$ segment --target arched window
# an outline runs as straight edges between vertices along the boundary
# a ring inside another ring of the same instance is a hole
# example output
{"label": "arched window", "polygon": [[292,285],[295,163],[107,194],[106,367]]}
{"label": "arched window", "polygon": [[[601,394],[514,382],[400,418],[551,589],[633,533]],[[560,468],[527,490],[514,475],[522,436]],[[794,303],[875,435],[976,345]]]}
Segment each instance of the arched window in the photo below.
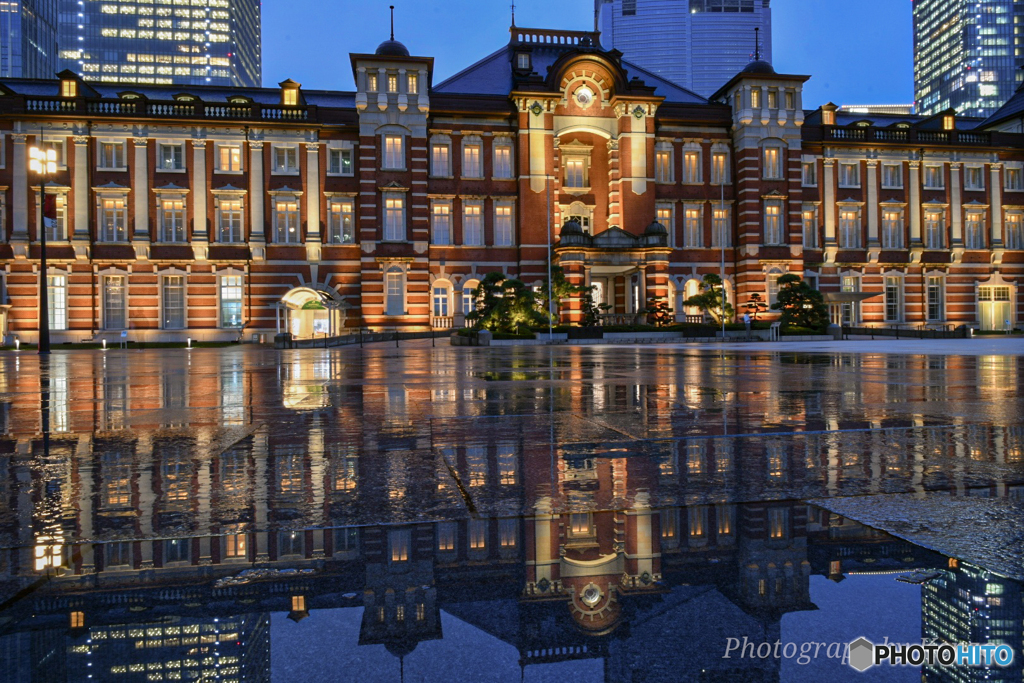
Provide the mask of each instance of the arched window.
{"label": "arched window", "polygon": [[573,202],[570,206],[566,217],[566,221],[576,220],[586,234],[592,234],[591,224],[592,210],[581,202]]}
{"label": "arched window", "polygon": [[778,279],[784,274],[783,270],[777,267],[772,267],[767,274],[767,296],[769,306],[776,303],[779,291]]}
{"label": "arched window", "polygon": [[477,306],[475,295],[475,291],[479,284],[478,280],[470,280],[462,284],[462,312],[464,315],[476,310]]}
{"label": "arched window", "polygon": [[432,313],[434,318],[446,318],[452,315],[451,296],[451,287],[449,282],[445,280],[436,280],[432,286]]}

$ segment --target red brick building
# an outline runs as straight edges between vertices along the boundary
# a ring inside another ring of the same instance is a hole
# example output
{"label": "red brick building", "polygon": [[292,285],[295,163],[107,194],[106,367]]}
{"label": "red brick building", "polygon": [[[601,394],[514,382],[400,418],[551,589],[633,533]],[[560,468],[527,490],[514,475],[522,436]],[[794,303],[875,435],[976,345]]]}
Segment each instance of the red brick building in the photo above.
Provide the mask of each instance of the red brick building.
{"label": "red brick building", "polygon": [[[801,99],[805,76],[779,74],[766,62],[754,62],[707,100],[624,61],[618,52],[601,50],[595,33],[512,28],[510,44],[443,82],[434,84],[432,58],[412,56],[402,44],[388,40],[373,53],[351,55],[356,92],[309,91],[288,80],[277,89],[119,87],[83,82],[67,71],[56,81],[0,81],[3,330],[31,342],[36,330],[40,230],[47,225],[51,322],[57,342],[93,339],[129,329],[133,339],[227,339],[284,329],[302,337],[356,327],[423,329],[459,326],[472,301],[471,290],[488,272],[499,271],[534,285],[547,278],[549,256],[577,283],[589,283],[613,314],[630,318],[653,297],[667,297],[679,318],[701,275],[724,270],[730,299],[743,305],[754,292],[772,300],[778,277],[792,271],[833,297],[840,292],[878,295],[859,304],[834,305],[834,317],[853,324],[969,324],[1002,330],[1021,321],[1019,284],[1024,272],[1024,137],[1020,129],[1020,94],[991,119],[843,114],[830,104],[811,112]],[[45,182],[55,220],[39,218],[39,178],[27,172],[29,148],[43,143],[59,150],[59,170]],[[579,301],[568,301],[562,319],[579,320]]]}

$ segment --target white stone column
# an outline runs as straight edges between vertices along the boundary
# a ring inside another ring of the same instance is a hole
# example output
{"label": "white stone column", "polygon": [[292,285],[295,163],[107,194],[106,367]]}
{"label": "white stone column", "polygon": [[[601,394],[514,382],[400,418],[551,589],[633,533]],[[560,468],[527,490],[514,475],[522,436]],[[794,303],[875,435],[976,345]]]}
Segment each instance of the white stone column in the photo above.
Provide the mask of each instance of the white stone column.
{"label": "white stone column", "polygon": [[551,514],[550,499],[542,496],[535,505],[536,513],[534,520],[534,541],[535,555],[534,562],[536,569],[536,583],[545,579],[552,582],[552,565],[558,561],[553,558],[551,549],[553,528],[555,519]]}
{"label": "white stone column", "polygon": [[867,168],[867,207],[868,247],[878,246],[879,241],[879,215],[878,192],[878,160],[869,160],[866,162]]}
{"label": "white stone column", "polygon": [[151,434],[142,433],[136,443],[136,464],[139,472],[137,481],[138,491],[139,533],[142,540],[141,547],[141,569],[154,569],[153,549],[155,542],[153,538],[154,533],[153,520],[156,496],[153,491],[153,473],[156,465],[153,461],[153,447]]}
{"label": "white stone column", "polygon": [[248,198],[250,206],[250,245],[257,245],[261,246],[265,244],[264,225],[264,174],[263,141],[249,141],[250,153],[250,166],[249,170],[250,190]]}
{"label": "white stone column", "polygon": [[13,170],[12,177],[12,199],[13,223],[12,240],[28,240],[28,202],[29,196],[27,183],[28,177],[27,135],[15,134],[11,136],[14,144],[14,149],[11,162]]}
{"label": "white stone column", "polygon": [[135,154],[133,180],[135,227],[133,241],[150,241],[149,224],[149,198],[148,175],[148,139],[144,138],[133,138]]}
{"label": "white stone column", "polygon": [[[82,568],[83,574],[90,574],[94,572],[95,566],[93,535],[93,494],[94,474],[90,467],[80,472],[79,480],[78,503],[79,539],[81,542]],[[92,463],[92,440],[90,434],[81,434],[78,439],[75,456],[79,464]]]}
{"label": "white stone column", "polygon": [[909,199],[910,225],[910,238],[911,246],[920,246],[922,229],[921,218],[921,180],[920,176],[921,164],[919,161],[909,161],[910,177],[910,194]]}
{"label": "white stone column", "polygon": [[209,188],[209,180],[207,176],[206,151],[207,140],[203,139],[193,139],[192,143],[193,147],[193,185],[191,193],[193,205],[193,226],[192,243],[208,243],[209,239],[207,224],[208,217],[207,202],[207,195]]}
{"label": "white stone column", "polygon": [[991,184],[991,214],[992,218],[991,239],[991,243],[992,247],[1002,247],[1003,243],[1002,237],[1003,231],[1002,183],[1001,174],[1002,164],[990,164]]}
{"label": "white stone column", "polygon": [[824,170],[823,175],[824,209],[825,246],[836,246],[836,205],[835,182],[835,159],[823,159]]}
{"label": "white stone column", "polygon": [[89,154],[89,144],[90,138],[86,136],[74,136],[73,140],[75,149],[74,154],[74,174],[73,183],[74,211],[73,236],[74,241],[86,242],[90,241],[89,222],[90,209],[89,200],[89,169],[90,165]]}
{"label": "white stone column", "polygon": [[320,186],[319,153],[320,143],[306,143],[306,207],[307,227],[305,239],[306,243],[318,244],[322,243],[320,220]]}
{"label": "white stone column", "polygon": [[955,247],[963,245],[963,228],[961,178],[962,163],[954,162],[950,164],[950,180],[951,228],[951,246]]}
{"label": "white stone column", "polygon": [[203,428],[197,431],[196,448],[201,455],[201,460],[197,474],[197,481],[196,500],[197,504],[196,517],[196,533],[200,535],[198,564],[203,565],[212,564],[211,543],[211,537],[212,481],[211,462],[215,454],[211,446],[214,437],[210,428]]}

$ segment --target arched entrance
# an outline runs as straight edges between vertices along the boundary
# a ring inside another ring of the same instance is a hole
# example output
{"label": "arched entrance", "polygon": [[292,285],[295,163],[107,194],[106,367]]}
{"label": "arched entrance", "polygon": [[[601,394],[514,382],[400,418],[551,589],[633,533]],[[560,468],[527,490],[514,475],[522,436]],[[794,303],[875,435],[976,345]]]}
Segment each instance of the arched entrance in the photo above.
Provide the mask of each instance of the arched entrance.
{"label": "arched entrance", "polygon": [[278,305],[277,330],[279,334],[283,332],[289,333],[296,339],[306,339],[337,336],[344,327],[345,311],[346,307],[333,291],[302,287],[291,290],[283,297]]}

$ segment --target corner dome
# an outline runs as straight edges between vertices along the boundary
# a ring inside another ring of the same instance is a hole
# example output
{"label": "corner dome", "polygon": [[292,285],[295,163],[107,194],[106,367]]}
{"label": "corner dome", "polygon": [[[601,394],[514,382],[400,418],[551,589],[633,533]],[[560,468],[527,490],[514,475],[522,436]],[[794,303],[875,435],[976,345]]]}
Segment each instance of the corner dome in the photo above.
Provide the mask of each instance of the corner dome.
{"label": "corner dome", "polygon": [[407,47],[401,42],[392,39],[382,42],[375,51],[375,56],[386,56],[409,57],[410,53]]}
{"label": "corner dome", "polygon": [[741,73],[750,74],[758,74],[775,75],[776,71],[770,62],[763,60],[753,60],[743,70]]}
{"label": "corner dome", "polygon": [[668,236],[668,231],[665,226],[654,220],[646,229],[643,236]]}
{"label": "corner dome", "polygon": [[579,222],[575,220],[567,220],[560,231],[560,237],[583,235],[584,233]]}

